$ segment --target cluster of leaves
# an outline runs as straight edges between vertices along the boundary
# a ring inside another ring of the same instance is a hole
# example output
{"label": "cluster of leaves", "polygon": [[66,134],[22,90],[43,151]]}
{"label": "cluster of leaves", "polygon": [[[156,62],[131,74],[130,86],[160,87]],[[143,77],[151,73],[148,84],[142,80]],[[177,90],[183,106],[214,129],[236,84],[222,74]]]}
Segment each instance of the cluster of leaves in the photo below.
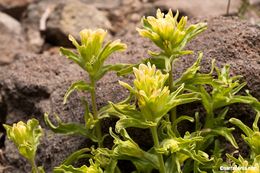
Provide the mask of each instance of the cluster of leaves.
{"label": "cluster of leaves", "polygon": [[[228,64],[220,69],[212,61],[212,70],[208,73],[200,73],[200,64],[203,54],[199,53],[197,61],[175,80],[172,72],[174,64],[182,55],[193,54],[191,50],[185,50],[185,45],[196,36],[207,28],[207,23],[201,23],[187,26],[187,17],[182,17],[178,23],[178,12],[174,17],[171,11],[164,15],[159,9],[155,17],[142,18],[143,29],[137,29],[140,35],[151,40],[154,44],[160,48],[160,52],[153,52],[149,51],[150,57],[139,64],[122,64],[104,65],[105,60],[114,52],[125,50],[127,46],[118,40],[104,44],[106,31],[99,29],[94,31],[86,29],[80,32],[81,45],[71,35],[69,38],[77,49],[77,53],[61,47],[61,53],[76,63],[89,74],[89,81],[78,81],[72,84],[65,95],[64,104],[74,90],[91,93],[91,112],[88,102],[84,101],[85,107],[84,124],[62,122],[56,114],[57,125],[53,124],[49,118],[48,114],[45,114],[45,123],[55,132],[70,135],[81,135],[98,144],[90,148],[84,148],[71,154],[60,166],[54,168],[53,172],[58,173],[121,173],[118,161],[125,160],[132,162],[136,169],[134,173],[151,173],[156,170],[163,173],[218,172],[221,166],[252,166],[258,173],[260,160],[260,132],[257,124],[260,116],[260,102],[247,92],[247,95],[238,95],[239,91],[247,84],[238,82],[241,76],[230,76]],[[26,124],[20,122],[11,126],[5,125],[8,137],[15,143],[21,154],[29,160],[33,167],[32,172],[45,172],[42,168],[35,165],[34,160],[37,147],[42,131],[37,121],[33,119]],[[96,83],[109,71],[115,71],[119,74],[133,73],[135,77],[133,84],[128,84],[119,80],[119,84],[130,91],[129,97],[118,103],[109,102],[109,104],[99,109],[96,104]],[[241,136],[251,149],[250,158],[243,158],[240,154],[238,158],[226,153],[227,161],[222,160],[223,154],[218,137],[224,137],[237,150],[238,145],[232,133],[235,127],[228,127],[232,124],[240,128],[245,133]],[[249,104],[255,111],[256,115],[252,130],[235,117],[227,121],[226,116],[230,105],[235,103]],[[154,146],[148,150],[144,150],[131,137],[127,131],[129,127],[143,129],[149,129]],[[176,107],[192,102],[201,103],[205,110],[205,115],[196,114],[187,116],[178,114]],[[101,129],[100,124],[104,118],[114,116],[118,118],[114,130],[111,126],[108,134],[104,134]],[[183,121],[194,122],[195,130],[186,132],[183,136],[178,130],[178,124]],[[81,158],[89,159],[89,164],[77,168],[72,165]],[[103,145],[103,140],[109,135],[114,139],[112,149]],[[209,150],[212,145],[214,146],[213,151]],[[199,119],[205,119],[204,124]]]}

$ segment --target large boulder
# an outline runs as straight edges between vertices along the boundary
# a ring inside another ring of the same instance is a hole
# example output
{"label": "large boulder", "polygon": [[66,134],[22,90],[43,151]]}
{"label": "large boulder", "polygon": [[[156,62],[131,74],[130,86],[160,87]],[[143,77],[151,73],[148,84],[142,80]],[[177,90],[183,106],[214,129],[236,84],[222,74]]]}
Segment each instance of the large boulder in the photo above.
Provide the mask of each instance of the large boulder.
{"label": "large boulder", "polygon": [[[155,6],[159,7],[163,7],[167,9],[172,8],[170,9],[177,10],[177,9],[184,14],[195,17],[213,16],[217,16],[224,15],[227,13],[228,1],[226,0],[200,0],[192,1],[194,0],[178,1],[166,1],[160,0],[155,2]],[[242,1],[231,1],[229,9],[229,14],[239,13],[238,12],[241,5]]]}
{"label": "large boulder", "polygon": [[49,0],[45,0],[30,4],[22,20],[23,25],[26,32],[27,39],[31,46],[31,50],[37,52],[41,52],[44,44],[45,40],[49,43],[60,46],[63,45],[69,46],[71,45],[67,38],[68,34],[77,35],[79,31],[85,28],[103,28],[108,30],[111,29],[111,25],[105,14],[97,9],[95,6],[88,3],[85,3],[79,0],[59,0],[55,1]]}
{"label": "large boulder", "polygon": [[49,41],[49,42],[53,42],[57,45],[70,45],[70,42],[66,43],[65,42],[66,39],[69,33],[70,34],[76,36],[77,36],[79,32],[83,29],[88,28],[94,29],[99,28],[103,28],[107,30],[111,29],[111,25],[105,14],[98,10],[95,6],[91,5],[87,5],[78,0],[70,0],[65,3],[62,3],[57,6],[56,7],[53,12],[50,16],[47,23],[47,27],[46,36]]}
{"label": "large boulder", "polygon": [[95,6],[99,9],[109,10],[112,9],[116,8],[120,6],[122,0],[94,0],[96,1],[90,0],[80,0],[83,2],[87,4],[91,4]]}
{"label": "large boulder", "polygon": [[[43,116],[44,112],[49,112],[51,116],[55,113],[61,116],[62,120],[67,121],[82,122],[84,109],[79,98],[84,96],[89,100],[89,94],[73,93],[66,105],[62,104],[63,97],[66,90],[73,81],[88,79],[87,74],[76,65],[65,58],[57,55],[46,54],[40,55],[22,53],[18,60],[11,64],[0,69],[0,87],[1,93],[0,102],[0,109],[1,117],[5,117],[1,121],[8,124],[21,120],[25,121],[30,118],[34,117],[40,120],[42,126],[47,129],[46,136],[39,150],[38,161],[44,165],[48,173],[55,166],[61,163],[62,160],[73,151],[89,144],[83,139],[79,137],[71,138],[57,135],[50,132],[43,122]],[[252,95],[260,99],[260,34],[260,28],[237,19],[218,17],[204,20],[208,22],[208,30],[199,36],[188,45],[187,49],[191,49],[196,52],[200,51],[204,51],[204,58],[202,62],[202,71],[209,71],[212,58],[215,58],[218,66],[228,63],[231,64],[231,70],[232,74],[241,74],[245,77],[242,79],[248,82],[247,88],[250,89]],[[128,44],[128,50],[124,53],[116,54],[110,58],[108,63],[114,63],[118,62],[133,63],[139,62],[143,57],[147,57],[147,49],[156,49],[148,40],[139,37],[137,32],[131,31],[121,37],[122,41]],[[98,107],[106,105],[109,100],[117,102],[123,99],[127,94],[126,90],[118,85],[118,79],[131,83],[132,77],[125,78],[119,77],[112,73],[108,73],[97,85],[97,93]],[[23,166],[26,162],[16,153],[14,148],[9,141],[5,140],[5,147],[3,149],[6,160],[5,164],[14,167],[8,172],[28,172],[28,166]],[[198,58],[195,54],[180,59],[174,66],[174,76],[177,77]],[[150,135],[143,135],[137,134],[138,143],[146,143]],[[240,111],[234,110],[242,117],[248,117],[247,120],[252,122],[253,116],[248,116],[246,111]],[[51,140],[47,139],[51,135]],[[65,143],[68,139],[70,141]]]}
{"label": "large boulder", "polygon": [[15,55],[19,52],[24,51],[26,48],[25,38],[23,37],[22,28],[19,22],[10,16],[4,13],[0,12],[0,33],[1,33],[0,38],[0,42],[1,42],[0,46],[0,50],[1,54],[0,57],[0,65],[5,65],[10,63],[15,59]]}
{"label": "large boulder", "polygon": [[7,13],[17,19],[20,19],[23,13],[26,9],[29,4],[35,1],[36,0],[1,0],[0,3],[0,11],[5,11],[3,12]]}

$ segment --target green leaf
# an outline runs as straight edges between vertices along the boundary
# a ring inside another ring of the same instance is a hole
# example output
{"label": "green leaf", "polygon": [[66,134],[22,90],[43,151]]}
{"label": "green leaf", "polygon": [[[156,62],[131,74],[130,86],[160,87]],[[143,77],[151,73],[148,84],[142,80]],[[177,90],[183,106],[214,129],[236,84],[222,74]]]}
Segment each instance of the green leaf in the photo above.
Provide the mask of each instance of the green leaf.
{"label": "green leaf", "polygon": [[76,151],[67,157],[62,163],[64,165],[71,165],[80,159],[86,158],[90,158],[93,156],[90,154],[86,154],[86,152],[90,152],[90,149],[88,148],[85,148],[81,149],[77,151]]}
{"label": "green leaf", "polygon": [[140,119],[128,118],[123,118],[119,120],[118,120],[116,124],[116,131],[119,132],[123,129],[130,127],[140,128],[145,129],[143,128],[148,128],[153,127],[157,125],[158,124],[151,121],[150,122],[148,121],[140,121]]}
{"label": "green leaf", "polygon": [[207,24],[205,23],[199,23],[195,25],[191,25],[188,29],[187,32],[187,36],[188,34],[189,36],[187,41],[189,41],[199,34],[200,33],[206,30],[207,28]]}
{"label": "green leaf", "polygon": [[[175,153],[184,152],[182,151],[188,149],[186,150],[192,151],[195,149],[196,143],[196,142],[204,140],[203,139],[203,137],[199,136],[192,137],[189,135],[185,135],[184,138],[180,137],[174,137],[166,139],[163,140],[160,145],[160,148],[156,148],[157,152],[162,153],[167,155]],[[182,160],[183,163],[186,160]],[[185,159],[189,158],[190,157],[186,157]]]}
{"label": "green leaf", "polygon": [[188,155],[189,157],[198,162],[201,164],[204,164],[210,161],[208,154],[204,152],[199,150],[198,151],[187,149],[189,148],[183,148],[181,151],[181,153]]}
{"label": "green leaf", "polygon": [[91,152],[93,156],[93,160],[97,163],[103,168],[105,169],[104,173],[120,173],[120,169],[117,167],[117,163],[118,161],[113,156],[113,150],[111,150],[107,148],[98,148],[96,149],[92,148],[92,152]]}
{"label": "green leaf", "polygon": [[241,103],[248,104],[253,106],[257,101],[257,99],[251,96],[245,96],[235,95],[229,98],[224,96],[226,98],[224,99],[220,99],[215,101],[214,103],[214,107],[215,109],[223,107],[229,105],[236,103]]}
{"label": "green leaf", "polygon": [[[151,62],[150,63],[155,65],[157,69],[165,70],[166,68],[165,64],[166,65],[165,61],[167,57],[166,57],[162,55],[153,55],[152,57],[147,59],[142,62],[145,64],[147,64],[147,62]],[[151,52],[148,53],[151,54]]]}
{"label": "green leaf", "polygon": [[121,43],[120,40],[116,40],[112,42],[108,42],[104,47],[98,56],[100,58],[98,58],[101,63],[103,64],[103,63],[108,57],[109,56],[113,53],[117,51],[123,51],[127,48],[126,44]]}
{"label": "green leaf", "polygon": [[241,165],[241,161],[233,156],[229,154],[226,154],[227,158],[229,159],[238,165]]}
{"label": "green leaf", "polygon": [[65,104],[66,103],[68,98],[70,95],[74,90],[83,91],[91,91],[93,88],[88,84],[84,81],[79,81],[75,82],[70,86],[65,95],[64,98],[63,104]]}
{"label": "green leaf", "polygon": [[129,117],[134,119],[138,119],[140,121],[145,119],[142,119],[142,115],[140,111],[136,110],[136,109],[135,105],[125,104],[115,104],[111,102],[108,102],[112,105],[113,109],[110,109],[110,112],[107,112],[113,114],[119,117],[120,118],[124,118]]}
{"label": "green leaf", "polygon": [[171,108],[176,107],[176,106],[185,104],[190,103],[195,101],[199,101],[200,99],[198,94],[196,93],[188,93],[186,94],[181,94],[175,97],[177,98],[174,99],[170,101],[172,102],[168,103],[171,105]]}
{"label": "green leaf", "polygon": [[53,173],[103,173],[102,169],[98,167],[99,166],[93,164],[88,167],[85,165],[81,166],[80,168],[76,168],[71,165],[62,165],[58,167],[55,167],[53,171]]}
{"label": "green leaf", "polygon": [[228,121],[231,123],[239,127],[247,136],[251,136],[252,133],[253,135],[253,130],[252,130],[247,126],[240,120],[235,118],[232,118]]}
{"label": "green leaf", "polygon": [[61,47],[60,50],[61,54],[65,56],[69,59],[73,61],[81,66],[83,66],[81,59],[78,57],[78,55],[68,49]]}
{"label": "green leaf", "polygon": [[209,113],[213,112],[212,98],[211,97],[208,93],[203,86],[201,86],[199,87],[202,101],[202,103],[208,114],[211,114]]}
{"label": "green leaf", "polygon": [[112,160],[108,166],[106,168],[104,172],[105,173],[121,173],[120,169],[117,167],[117,165],[118,161],[116,160]]}
{"label": "green leaf", "polygon": [[139,65],[139,63],[135,64],[130,64],[127,66],[124,67],[126,68],[123,68],[117,72],[118,77],[119,76],[122,76],[130,74],[133,72],[133,68],[136,67],[140,66]]}
{"label": "green leaf", "polygon": [[258,122],[260,117],[260,111],[257,110],[256,116],[253,124],[253,130],[259,132]]}
{"label": "green leaf", "polygon": [[177,128],[177,124],[181,122],[182,121],[186,120],[192,122],[194,122],[194,118],[189,116],[183,116],[185,115],[178,117],[173,123],[174,132],[180,136],[178,131]]}
{"label": "green leaf", "polygon": [[132,161],[134,163],[139,165],[140,167],[142,164],[146,167],[148,165],[153,168],[154,168],[158,169],[159,165],[158,160],[156,155],[142,150],[138,145],[138,144],[133,141],[124,129],[121,130],[121,133],[125,140],[121,140],[121,138],[114,133],[113,132],[111,127],[109,130],[110,134],[114,139],[113,153],[113,157],[117,159],[128,160]]}
{"label": "green leaf", "polygon": [[232,90],[232,94],[234,95],[238,93],[243,87],[247,85],[247,83],[245,82],[240,84],[238,86]]}
{"label": "green leaf", "polygon": [[196,72],[200,69],[200,65],[199,67],[203,54],[201,53],[199,53],[199,55],[197,59],[194,64],[185,71],[180,78],[175,81],[174,80],[174,85],[178,85],[184,83],[185,83],[190,80],[193,80],[195,76],[198,73]]}
{"label": "green leaf", "polygon": [[195,112],[195,131],[200,131],[202,127],[202,125],[200,121],[199,112]]}
{"label": "green leaf", "polygon": [[226,140],[228,141],[237,149],[239,148],[237,143],[236,142],[235,138],[234,137],[231,132],[236,129],[232,128],[222,127],[217,127],[219,128],[212,129],[213,134],[214,133],[222,136],[225,137]]}
{"label": "green leaf", "polygon": [[39,173],[45,173],[43,166],[39,166],[38,169]]}
{"label": "green leaf", "polygon": [[82,100],[82,101],[85,106],[84,118],[85,124],[88,129],[91,129],[89,125],[88,127],[89,123],[88,125],[89,122],[89,119],[93,117],[91,113],[90,114],[89,106],[87,100],[83,99]]}
{"label": "green leaf", "polygon": [[[122,114],[118,112],[117,111],[113,106],[113,103],[109,102],[109,104],[105,106],[100,109],[99,109],[98,113],[98,117],[100,118],[105,117],[109,117],[110,115],[119,116],[119,117],[123,115]],[[129,93],[131,94],[124,100],[116,104],[117,105],[129,105],[129,104],[131,101],[133,97],[133,94]]]}
{"label": "green leaf", "polygon": [[124,69],[125,70],[127,69],[125,68],[134,67],[130,64],[111,64],[107,65],[104,65],[100,70],[95,76],[95,80],[98,80],[102,78],[107,72],[112,71],[119,72],[116,74],[122,74]]}
{"label": "green leaf", "polygon": [[56,120],[58,123],[58,125],[56,126],[51,122],[47,113],[46,114],[45,112],[44,117],[45,122],[49,128],[51,128],[52,131],[56,133],[66,134],[71,135],[78,135],[86,137],[91,139],[92,141],[97,142],[97,137],[92,133],[94,132],[90,130],[85,127],[84,125],[75,123],[63,123],[59,117],[57,116],[59,115],[55,115]]}
{"label": "green leaf", "polygon": [[181,168],[181,166],[176,157],[176,155],[171,155],[166,161],[165,163],[165,167],[166,173],[182,173]]}

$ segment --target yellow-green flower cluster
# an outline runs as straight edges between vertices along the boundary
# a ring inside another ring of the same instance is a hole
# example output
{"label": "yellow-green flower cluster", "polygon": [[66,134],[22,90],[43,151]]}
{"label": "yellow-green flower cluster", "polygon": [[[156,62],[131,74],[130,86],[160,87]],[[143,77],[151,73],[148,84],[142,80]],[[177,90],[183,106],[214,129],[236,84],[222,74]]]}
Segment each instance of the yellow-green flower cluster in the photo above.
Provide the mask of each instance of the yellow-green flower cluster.
{"label": "yellow-green flower cluster", "polygon": [[165,114],[167,113],[167,105],[168,105],[171,98],[170,95],[170,91],[168,87],[164,85],[166,81],[168,78],[168,74],[162,74],[161,70],[156,70],[156,69],[155,65],[151,65],[149,62],[147,65],[143,64],[140,64],[138,70],[137,68],[133,68],[134,74],[136,78],[134,81],[134,88],[125,83],[120,81],[120,84],[127,88],[134,93],[135,93],[138,101],[138,105],[142,113],[145,117],[145,119],[150,121],[154,121],[156,117],[160,117]]}
{"label": "yellow-green flower cluster", "polygon": [[207,27],[206,23],[201,23],[193,25],[186,27],[187,21],[187,17],[182,17],[179,22],[177,20],[179,15],[178,11],[174,17],[171,10],[169,10],[169,11],[166,15],[159,10],[158,8],[157,12],[156,17],[151,16],[142,19],[143,27],[143,29],[137,29],[140,35],[144,37],[148,38],[155,43],[158,47],[162,49],[163,51],[162,53],[169,57],[173,55],[177,56],[180,55],[184,54],[191,53],[191,51],[182,51],[187,42],[188,42],[197,35],[206,29]]}
{"label": "yellow-green flower cluster", "polygon": [[101,29],[93,30],[89,29],[85,29],[80,32],[80,34],[81,44],[79,44],[73,36],[69,35],[69,39],[76,48],[77,48],[78,54],[76,54],[73,52],[67,49],[63,48],[60,49],[62,54],[66,56],[78,64],[85,70],[90,74],[90,76],[94,78],[96,76],[101,74],[98,74],[102,69],[104,62],[108,57],[108,56],[117,51],[121,51],[125,50],[127,46],[118,40],[107,42],[104,46],[104,40],[107,34],[106,30]]}
{"label": "yellow-green flower cluster", "polygon": [[69,39],[77,49],[80,54],[81,57],[83,61],[89,62],[94,61],[94,58],[97,57],[99,52],[101,48],[106,35],[107,35],[107,32],[102,29],[95,30],[85,29],[81,31],[80,30],[81,45],[78,43],[72,35],[69,35]]}
{"label": "yellow-green flower cluster", "polygon": [[39,144],[40,137],[42,136],[43,132],[39,124],[38,120],[34,119],[31,119],[27,121],[27,124],[21,121],[17,123],[13,124],[13,126],[5,125],[4,126],[6,130],[8,138],[12,141],[14,142],[20,153],[22,155],[30,161],[34,159],[36,153],[37,147]]}
{"label": "yellow-green flower cluster", "polygon": [[[153,113],[158,114],[162,111],[169,100],[170,91],[167,86],[164,86],[164,84],[168,78],[168,74],[162,74],[162,72],[156,69],[155,65],[152,65],[152,67],[149,63],[148,66],[141,64],[138,69],[134,68],[134,73],[136,77],[134,81],[134,85],[138,92],[137,98],[138,100],[138,104],[141,110],[146,111],[144,112],[151,115],[155,114]],[[145,109],[148,108],[150,109]]]}
{"label": "yellow-green flower cluster", "polygon": [[247,142],[251,149],[254,153],[255,155],[259,155],[260,158],[260,133],[259,131],[255,131],[250,135],[252,136],[247,137],[243,135],[242,136],[246,142]]}

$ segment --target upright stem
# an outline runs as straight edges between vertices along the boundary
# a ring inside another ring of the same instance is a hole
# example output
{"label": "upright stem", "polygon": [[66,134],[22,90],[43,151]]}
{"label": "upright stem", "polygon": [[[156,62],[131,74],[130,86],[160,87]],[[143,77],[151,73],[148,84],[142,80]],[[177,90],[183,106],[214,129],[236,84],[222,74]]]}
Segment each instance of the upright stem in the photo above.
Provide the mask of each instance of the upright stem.
{"label": "upright stem", "polygon": [[211,111],[207,113],[205,123],[204,128],[213,128],[214,118],[214,114],[212,109]]}
{"label": "upright stem", "polygon": [[39,173],[39,171],[34,159],[30,160],[30,161],[32,168],[32,173]]}
{"label": "upright stem", "polygon": [[171,62],[171,67],[169,73],[169,88],[171,92],[173,88],[173,66]]}
{"label": "upright stem", "polygon": [[[96,99],[96,93],[95,89],[96,85],[95,81],[92,78],[91,80],[91,85],[93,89],[91,91],[91,96],[92,106],[93,116],[95,120],[98,120],[98,113]],[[98,145],[99,147],[103,147],[102,139],[102,135],[100,121],[97,121],[96,128],[96,130],[95,128],[97,134],[98,140]]]}
{"label": "upright stem", "polygon": [[[168,79],[169,83],[169,88],[172,93],[173,91],[173,65],[171,62],[171,67],[169,73],[169,81]],[[171,120],[173,123],[176,119],[176,107],[173,108],[173,110],[172,108],[170,112]]]}
{"label": "upright stem", "polygon": [[[157,127],[151,127],[151,129],[150,127],[154,143],[155,148],[159,148],[159,140],[157,132]],[[164,162],[162,154],[158,153],[157,152],[158,161],[159,159],[159,164],[160,168],[159,169],[160,173],[166,173],[165,166],[164,167]]]}

